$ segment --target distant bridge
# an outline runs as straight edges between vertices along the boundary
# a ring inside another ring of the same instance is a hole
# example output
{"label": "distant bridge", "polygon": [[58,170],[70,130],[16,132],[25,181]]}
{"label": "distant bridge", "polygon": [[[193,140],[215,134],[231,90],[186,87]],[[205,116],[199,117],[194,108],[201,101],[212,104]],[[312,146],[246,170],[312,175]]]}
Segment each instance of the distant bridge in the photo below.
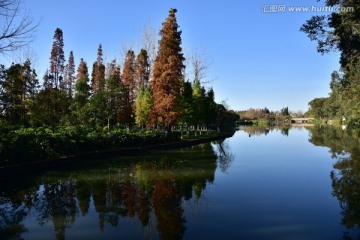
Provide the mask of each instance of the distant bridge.
{"label": "distant bridge", "polygon": [[303,123],[313,123],[311,122],[315,119],[313,118],[293,118],[291,119],[292,123],[300,124]]}

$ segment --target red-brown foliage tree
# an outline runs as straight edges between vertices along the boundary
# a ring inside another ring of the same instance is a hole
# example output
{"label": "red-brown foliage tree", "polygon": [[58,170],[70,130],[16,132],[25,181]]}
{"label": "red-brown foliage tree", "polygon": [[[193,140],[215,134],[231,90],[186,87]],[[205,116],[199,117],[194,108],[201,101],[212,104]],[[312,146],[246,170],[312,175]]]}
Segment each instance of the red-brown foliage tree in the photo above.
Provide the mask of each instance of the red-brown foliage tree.
{"label": "red-brown foliage tree", "polygon": [[180,102],[181,96],[181,90],[183,78],[184,64],[184,58],[181,46],[181,31],[178,30],[179,26],[178,26],[175,14],[178,11],[175,9],[170,9],[168,18],[166,20],[163,24],[159,34],[160,34],[161,38],[159,41],[159,47],[158,54],[155,60],[153,71],[153,80],[151,83],[154,99],[154,114],[156,122],[164,126],[168,132],[171,131],[171,127],[181,116],[181,106]]}
{"label": "red-brown foliage tree", "polygon": [[96,93],[103,90],[105,85],[105,66],[103,62],[103,57],[102,46],[103,45],[99,44],[97,52],[97,60],[93,63],[91,86],[93,92]]}

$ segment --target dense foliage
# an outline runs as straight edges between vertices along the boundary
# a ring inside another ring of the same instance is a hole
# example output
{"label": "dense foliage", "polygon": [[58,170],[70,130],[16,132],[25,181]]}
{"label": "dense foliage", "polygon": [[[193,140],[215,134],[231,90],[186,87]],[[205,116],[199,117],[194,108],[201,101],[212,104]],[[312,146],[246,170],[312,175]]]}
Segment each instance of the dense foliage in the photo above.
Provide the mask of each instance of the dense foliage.
{"label": "dense foliage", "polygon": [[318,51],[323,54],[333,50],[340,51],[340,59],[341,69],[332,73],[330,86],[332,91],[327,98],[316,98],[309,102],[310,107],[307,115],[322,119],[336,119],[341,122],[353,127],[360,127],[360,74],[359,70],[360,32],[360,6],[358,1],[352,0],[341,1],[337,0],[327,0],[326,5],[330,7],[342,7],[345,11],[334,12],[329,15],[315,16],[310,19],[302,26],[301,31],[305,32],[311,40],[318,42]]}
{"label": "dense foliage", "polygon": [[240,117],[240,121],[236,122],[240,125],[273,125],[290,124],[291,122],[291,118],[294,117],[303,117],[303,113],[301,111],[295,112],[290,112],[288,107],[284,107],[279,111],[271,111],[266,107],[262,109],[255,109],[251,108],[243,111],[238,111],[237,113]]}
{"label": "dense foliage", "polygon": [[13,164],[26,163],[43,159],[62,157],[79,153],[117,149],[162,143],[173,139],[176,135],[167,135],[164,131],[158,130],[133,131],[129,132],[125,129],[115,129],[111,132],[105,131],[94,131],[93,129],[84,127],[61,127],[55,132],[45,128],[24,128],[16,130],[4,131],[0,133],[0,166],[13,165]]}

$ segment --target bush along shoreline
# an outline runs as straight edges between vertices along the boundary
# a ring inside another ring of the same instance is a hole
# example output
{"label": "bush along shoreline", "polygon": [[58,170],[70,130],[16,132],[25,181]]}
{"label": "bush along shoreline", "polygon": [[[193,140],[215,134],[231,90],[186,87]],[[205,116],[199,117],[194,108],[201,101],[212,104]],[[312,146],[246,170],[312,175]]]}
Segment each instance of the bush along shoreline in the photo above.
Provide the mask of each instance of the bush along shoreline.
{"label": "bush along shoreline", "polygon": [[129,131],[125,129],[118,129],[110,131],[95,131],[87,128],[75,127],[63,127],[54,132],[45,128],[26,128],[10,131],[5,133],[1,133],[0,152],[0,167],[22,164],[27,164],[35,161],[51,159],[69,156],[83,153],[101,151],[109,151],[115,149],[129,148],[134,147],[155,144],[159,144],[180,139],[175,133],[169,135],[164,131],[161,130]]}
{"label": "bush along shoreline", "polygon": [[178,147],[192,145],[206,141],[212,141],[221,138],[226,138],[230,134],[219,134],[214,131],[203,133],[201,136],[182,139],[180,132],[174,131],[170,134],[163,130],[135,130],[129,131],[125,129],[116,129],[109,132],[104,130],[102,131],[94,130],[83,127],[63,127],[54,132],[49,129],[43,128],[25,128],[1,133],[0,152],[0,168],[6,169],[16,166],[24,166],[34,164],[39,165],[51,162],[65,162],[65,159],[75,159],[84,156],[87,158],[94,156],[103,156],[129,154],[136,154],[145,151]]}

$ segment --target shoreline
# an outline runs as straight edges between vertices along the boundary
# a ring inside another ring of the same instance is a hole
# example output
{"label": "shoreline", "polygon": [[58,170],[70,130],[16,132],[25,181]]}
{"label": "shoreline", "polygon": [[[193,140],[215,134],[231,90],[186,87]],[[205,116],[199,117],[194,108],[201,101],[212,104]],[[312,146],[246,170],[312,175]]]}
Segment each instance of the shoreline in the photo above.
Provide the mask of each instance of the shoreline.
{"label": "shoreline", "polygon": [[144,146],[128,148],[116,149],[100,151],[95,151],[83,153],[56,158],[43,160],[27,163],[0,167],[0,175],[4,176],[15,173],[27,173],[33,171],[45,170],[51,168],[58,166],[62,166],[67,165],[73,163],[78,163],[95,159],[100,158],[108,158],[118,156],[133,156],[141,154],[148,152],[166,150],[192,146],[208,142],[225,139],[232,136],[233,134],[228,133],[215,136],[196,139],[182,140],[166,143]]}

